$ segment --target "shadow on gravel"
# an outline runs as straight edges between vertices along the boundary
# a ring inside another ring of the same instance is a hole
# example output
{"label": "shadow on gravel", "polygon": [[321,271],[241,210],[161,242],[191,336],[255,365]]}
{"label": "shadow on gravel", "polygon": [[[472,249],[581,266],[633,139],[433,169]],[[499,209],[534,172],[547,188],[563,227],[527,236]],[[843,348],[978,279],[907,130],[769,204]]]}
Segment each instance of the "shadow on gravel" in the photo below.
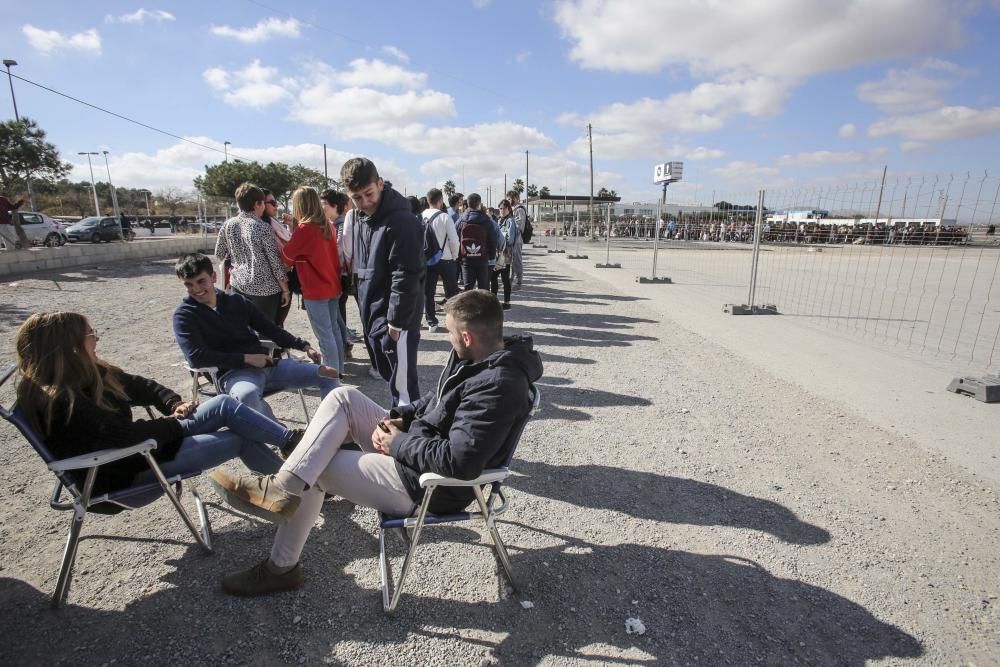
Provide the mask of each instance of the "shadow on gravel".
{"label": "shadow on gravel", "polygon": [[616,511],[637,518],[669,523],[708,526],[725,526],[755,530],[768,533],[788,543],[807,545],[823,544],[830,540],[830,535],[826,530],[802,521],[789,509],[775,502],[743,495],[719,486],[688,479],[598,465],[555,465],[517,460],[512,467],[517,474],[508,482],[512,487],[534,495],[556,499],[581,507]]}
{"label": "shadow on gravel", "polygon": [[5,325],[14,328],[18,328],[33,311],[23,308],[8,304],[2,304],[0,307],[0,325]]}
{"label": "shadow on gravel", "polygon": [[[594,418],[587,409],[597,407],[622,407],[649,406],[653,403],[644,398],[600,390],[585,389],[572,387],[572,381],[565,378],[555,377],[545,377],[538,383],[541,393],[541,406],[531,420],[536,421],[546,419],[563,419],[573,421],[586,421]],[[551,355],[543,354],[543,361],[547,362],[551,361]]]}

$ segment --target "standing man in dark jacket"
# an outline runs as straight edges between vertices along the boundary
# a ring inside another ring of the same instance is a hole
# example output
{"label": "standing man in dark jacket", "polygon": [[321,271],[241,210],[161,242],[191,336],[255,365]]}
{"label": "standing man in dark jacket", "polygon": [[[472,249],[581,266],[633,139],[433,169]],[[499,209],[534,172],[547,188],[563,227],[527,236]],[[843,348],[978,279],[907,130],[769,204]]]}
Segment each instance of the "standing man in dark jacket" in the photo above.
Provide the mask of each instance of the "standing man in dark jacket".
{"label": "standing man in dark jacket", "polygon": [[493,220],[481,210],[481,196],[474,192],[467,197],[468,210],[460,216],[457,228],[459,238],[463,285],[464,290],[479,289],[489,290],[489,259],[496,256],[496,237]]}
{"label": "standing man in dark jacket", "polygon": [[[486,469],[504,465],[517,443],[518,427],[531,411],[531,386],[543,375],[542,362],[529,337],[503,338],[503,311],[496,297],[486,290],[463,291],[445,303],[446,324],[453,349],[435,390],[410,405],[387,412],[354,388],[340,387],[324,399],[301,441],[276,475],[237,477],[220,469],[211,474],[213,484],[231,504],[280,524],[269,558],[254,567],[225,576],[222,588],[231,595],[258,595],[299,588],[304,581],[299,557],[327,493],[398,516],[408,516],[424,498],[419,475],[429,472],[465,480],[476,479]],[[462,511],[474,498],[472,488],[442,486],[434,493],[429,508],[434,514]],[[362,451],[340,448],[344,442],[356,442]]]}
{"label": "standing man in dark jacket", "polygon": [[341,179],[354,205],[345,223],[353,236],[353,264],[357,279],[357,295],[364,332],[371,346],[378,372],[389,384],[393,405],[407,405],[418,398],[417,355],[424,296],[425,262],[423,254],[423,228],[418,218],[413,214],[409,201],[381,179],[375,166],[368,158],[349,159],[341,168]]}

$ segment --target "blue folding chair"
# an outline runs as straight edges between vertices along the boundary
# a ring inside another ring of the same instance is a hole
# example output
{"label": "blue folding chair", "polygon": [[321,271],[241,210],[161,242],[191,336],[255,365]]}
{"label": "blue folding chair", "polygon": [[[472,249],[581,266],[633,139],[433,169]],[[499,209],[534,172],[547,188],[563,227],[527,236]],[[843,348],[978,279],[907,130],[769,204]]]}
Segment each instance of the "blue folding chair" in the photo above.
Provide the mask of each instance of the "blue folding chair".
{"label": "blue folding chair", "polygon": [[[516,591],[518,587],[507,550],[496,527],[496,518],[508,509],[508,501],[501,484],[510,474],[509,465],[524,429],[531,416],[538,408],[540,401],[540,393],[537,387],[532,386],[532,406],[528,414],[514,426],[509,437],[513,440],[507,459],[502,467],[484,470],[480,476],[471,480],[444,477],[434,473],[425,473],[420,476],[419,482],[425,493],[421,504],[413,517],[396,517],[380,512],[379,532],[380,566],[384,611],[391,614],[396,608],[424,526],[447,524],[472,520],[478,517],[482,519],[491,538],[496,555],[512,587]],[[479,511],[466,511],[442,515],[430,514],[428,510],[434,491],[439,487],[472,487]],[[386,533],[391,530],[398,533],[406,545],[407,549],[398,581],[393,584],[386,548]],[[486,486],[491,487],[488,497],[483,493]],[[494,508],[493,503],[498,499],[501,503]]]}
{"label": "blue folding chair", "polygon": [[[196,540],[206,552],[211,553],[211,528],[205,507],[196,490],[192,491],[201,525],[197,528],[179,501],[182,480],[200,475],[202,470],[191,470],[166,478],[151,453],[158,445],[152,438],[126,448],[101,450],[66,459],[57,460],[30,426],[19,407],[8,408],[0,404],[0,417],[13,424],[33,448],[56,478],[49,504],[55,510],[73,510],[73,516],[51,606],[60,609],[67,596],[83,523],[87,513],[110,514],[146,506],[165,494],[169,499]],[[99,466],[139,454],[145,458],[156,480],[130,486],[92,498],[92,491]],[[0,387],[14,374],[16,367],[11,364],[0,376]],[[82,486],[76,476],[84,473]],[[66,500],[61,499],[64,492],[70,497]]]}

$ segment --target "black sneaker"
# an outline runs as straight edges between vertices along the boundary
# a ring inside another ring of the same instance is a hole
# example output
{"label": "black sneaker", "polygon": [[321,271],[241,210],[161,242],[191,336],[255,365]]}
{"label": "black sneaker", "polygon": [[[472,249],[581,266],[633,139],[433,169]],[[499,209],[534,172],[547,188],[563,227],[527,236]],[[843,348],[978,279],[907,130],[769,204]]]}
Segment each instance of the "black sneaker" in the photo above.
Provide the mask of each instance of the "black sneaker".
{"label": "black sneaker", "polygon": [[280,448],[278,454],[281,459],[285,461],[289,457],[301,440],[305,432],[305,429],[293,429],[290,437],[287,443]]}
{"label": "black sneaker", "polygon": [[230,595],[245,597],[257,596],[298,589],[304,584],[303,569],[301,563],[296,564],[294,568],[283,574],[273,574],[268,567],[268,561],[266,557],[264,561],[248,569],[232,573],[224,577],[222,583],[223,591]]}
{"label": "black sneaker", "polygon": [[502,305],[502,309],[504,310],[508,310],[511,308],[511,304],[509,303],[503,303]]}

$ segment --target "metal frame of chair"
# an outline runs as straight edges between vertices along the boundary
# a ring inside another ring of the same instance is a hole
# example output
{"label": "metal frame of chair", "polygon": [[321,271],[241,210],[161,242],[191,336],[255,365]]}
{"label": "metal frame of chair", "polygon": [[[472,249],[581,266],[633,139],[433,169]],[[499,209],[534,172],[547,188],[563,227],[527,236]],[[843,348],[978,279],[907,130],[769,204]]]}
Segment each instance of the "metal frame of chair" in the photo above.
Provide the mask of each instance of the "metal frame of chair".
{"label": "metal frame of chair", "polygon": [[[16,405],[11,408],[0,405],[0,417],[13,424],[33,448],[57,478],[48,504],[55,510],[72,510],[73,514],[56,585],[51,602],[52,608],[60,608],[67,597],[83,524],[89,510],[95,513],[115,513],[148,505],[163,495],[167,496],[198,543],[207,552],[212,554],[211,527],[204,504],[197,491],[193,490],[200,526],[196,526],[180,502],[182,480],[200,475],[202,470],[191,470],[166,478],[152,454],[158,443],[151,439],[126,448],[101,450],[65,459],[57,460],[29,425]],[[92,491],[98,469],[102,465],[140,454],[145,458],[155,478],[154,482],[140,483],[93,498]],[[0,376],[0,387],[14,374],[16,367],[11,364]],[[82,485],[69,473],[86,470]],[[61,500],[64,492],[70,496],[70,500]]]}
{"label": "metal frame of chair", "polygon": [[[463,480],[445,477],[434,473],[423,473],[418,480],[425,493],[422,501],[414,516],[396,517],[380,512],[379,531],[379,560],[384,613],[392,613],[396,609],[406,577],[412,564],[422,531],[425,526],[446,524],[472,520],[477,517],[482,519],[492,541],[495,554],[513,589],[519,590],[508,553],[496,526],[496,518],[508,509],[508,501],[501,484],[511,473],[509,466],[524,429],[540,403],[540,393],[537,387],[532,386],[532,406],[528,414],[514,427],[514,443],[503,467],[484,470],[480,476],[472,480]],[[438,515],[429,513],[430,502],[435,489],[442,487],[469,487],[473,489],[478,510]],[[407,548],[398,582],[393,581],[386,549],[386,533],[391,530],[398,533]],[[488,496],[483,492],[486,485],[491,488]],[[498,498],[501,503],[494,508],[494,503]]]}
{"label": "metal frame of chair", "polygon": [[[201,367],[194,367],[185,359],[182,366],[192,375],[192,401],[197,401],[199,395],[210,396],[227,393],[222,389],[219,373],[219,368],[215,366]],[[310,420],[310,415],[304,395],[303,390],[299,389],[298,393],[307,425]],[[269,340],[261,340],[261,345],[267,350],[269,354],[273,354],[274,350],[281,349],[277,344]],[[204,377],[211,382],[214,392],[205,388],[201,381]],[[289,350],[284,349],[286,359],[294,360]],[[265,398],[281,391],[286,391],[282,389],[264,394]]]}

